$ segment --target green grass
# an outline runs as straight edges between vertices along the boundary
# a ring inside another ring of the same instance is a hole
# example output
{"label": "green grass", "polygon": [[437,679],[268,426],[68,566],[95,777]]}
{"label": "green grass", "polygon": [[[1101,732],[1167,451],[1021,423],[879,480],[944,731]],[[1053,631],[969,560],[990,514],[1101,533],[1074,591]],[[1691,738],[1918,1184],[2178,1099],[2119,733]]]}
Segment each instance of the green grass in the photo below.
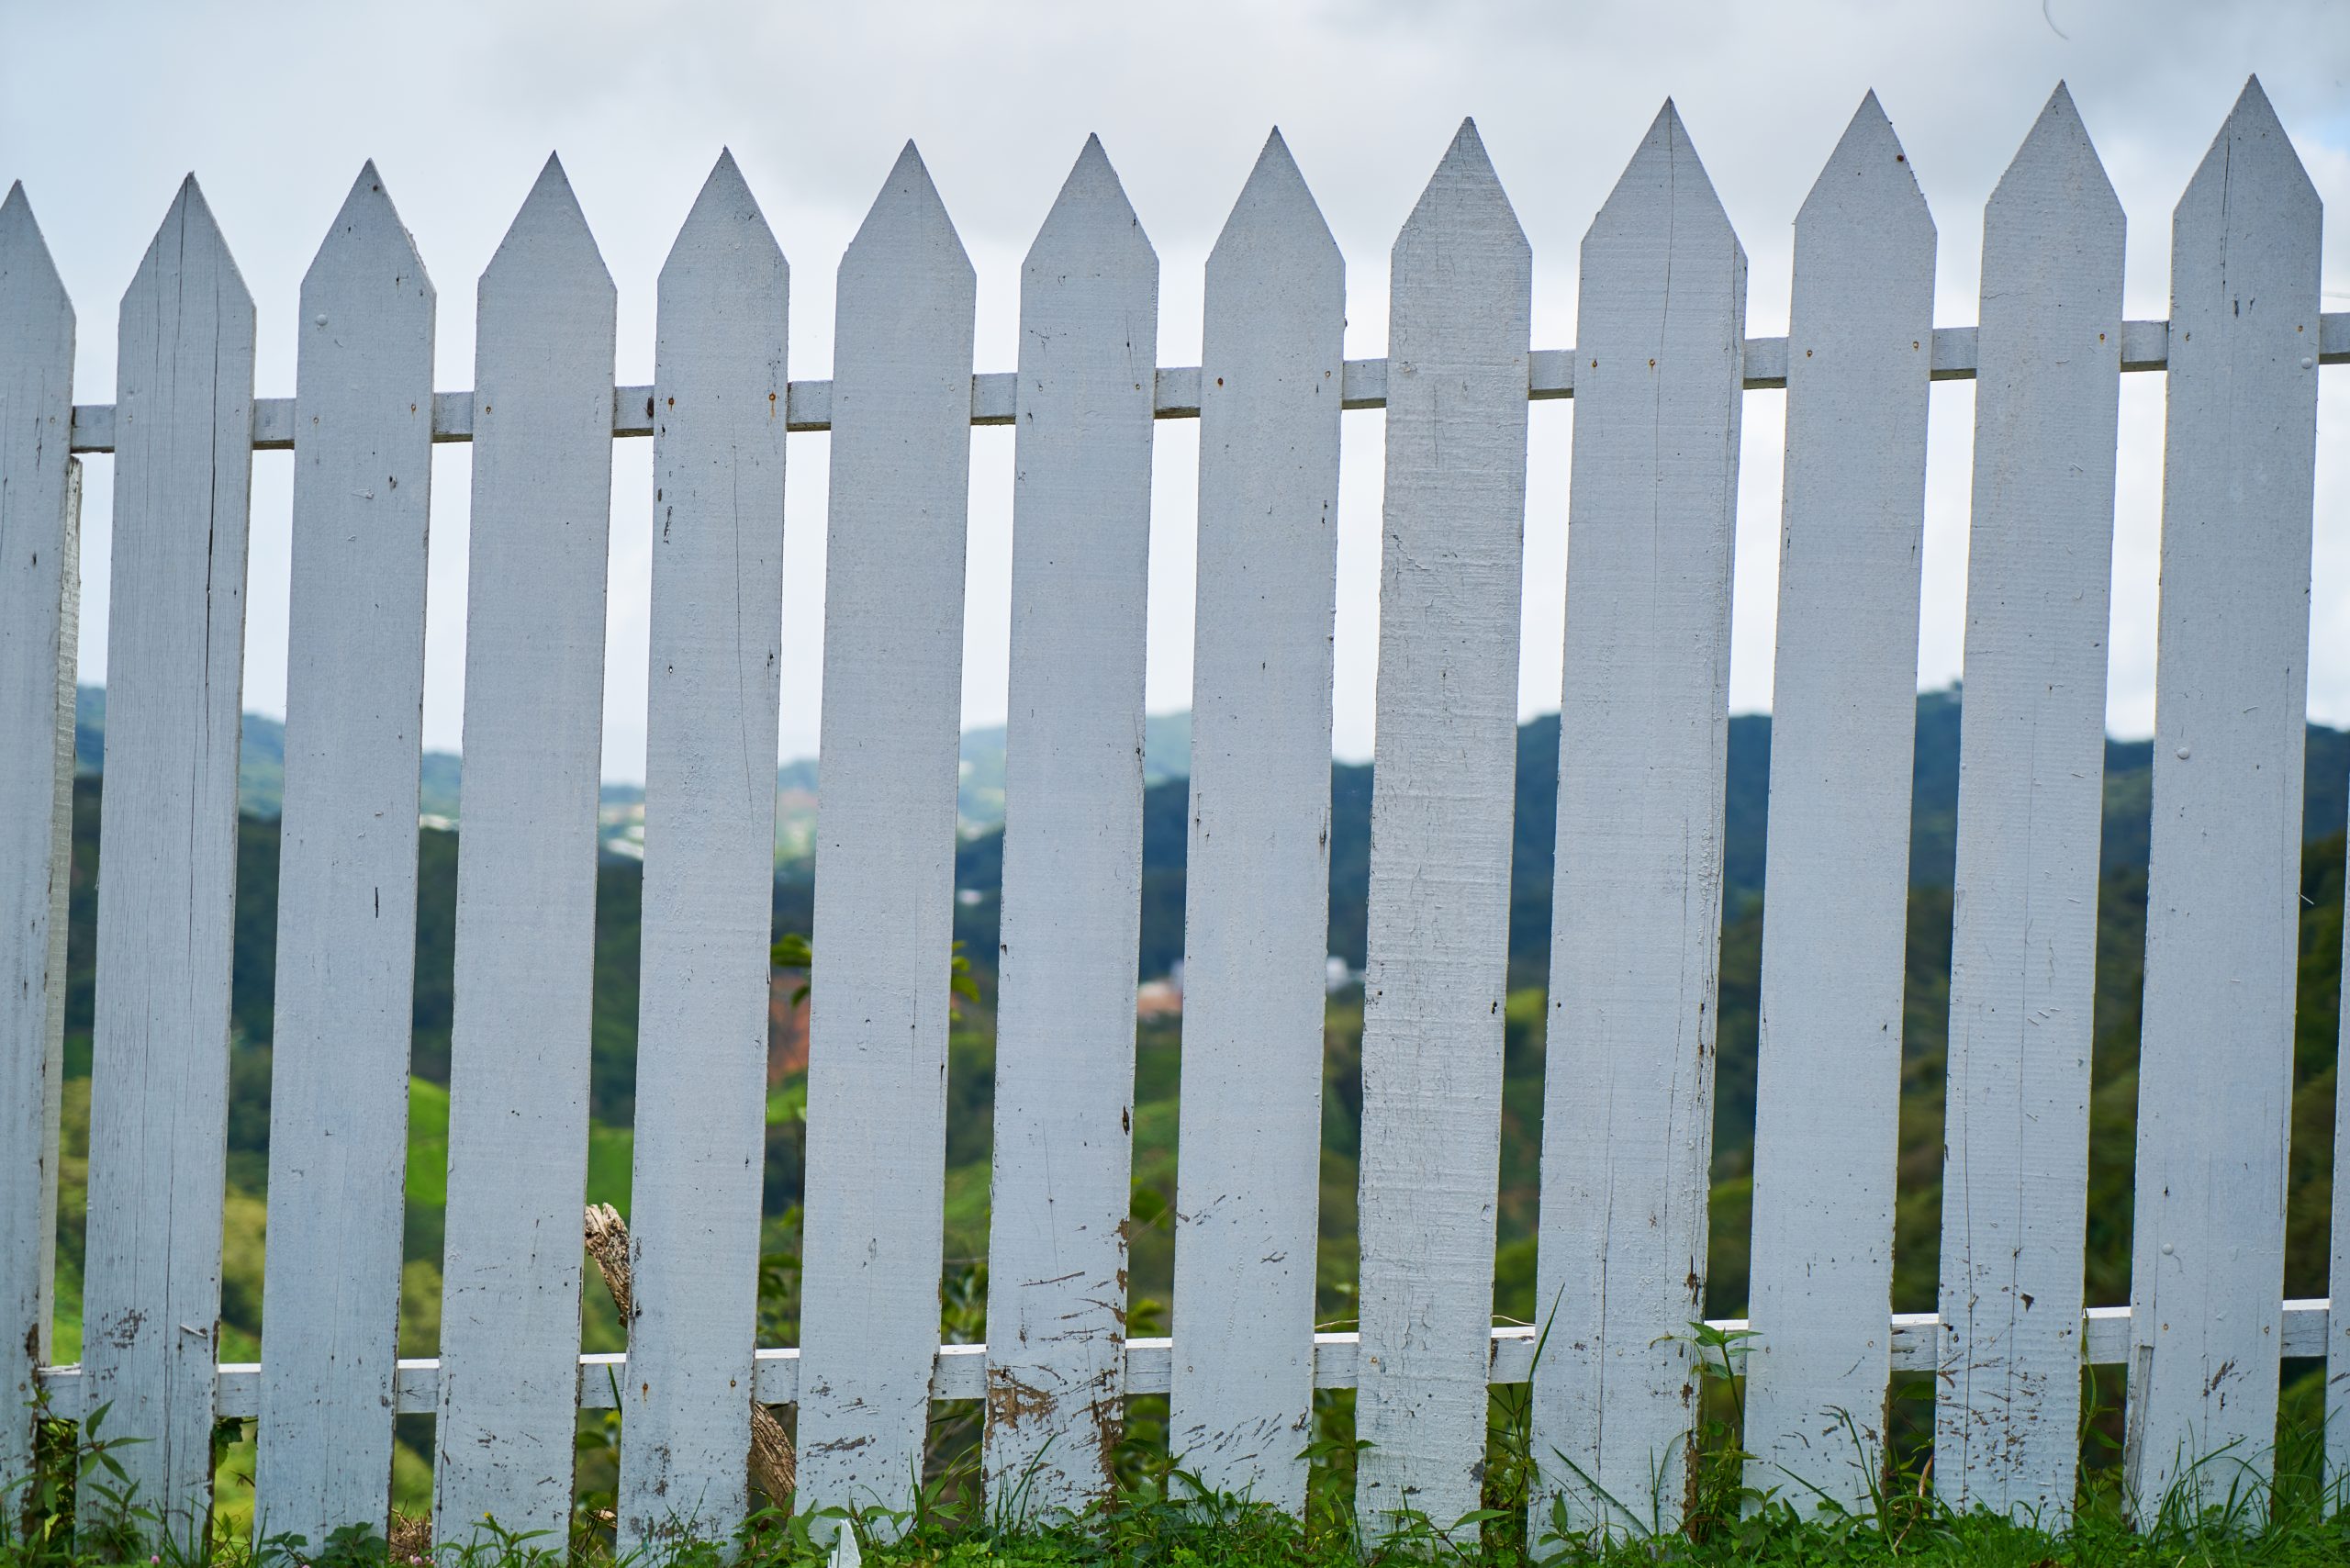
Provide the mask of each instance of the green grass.
{"label": "green grass", "polygon": [[[1517,1519],[1492,1518],[1481,1541],[1470,1530],[1457,1544],[1423,1524],[1370,1542],[1328,1511],[1304,1520],[1230,1499],[1174,1502],[1158,1477],[1130,1486],[1107,1507],[1053,1529],[1002,1529],[934,1500],[912,1519],[869,1516],[852,1523],[869,1565],[1004,1564],[1025,1568],[1140,1568],[1158,1564],[1222,1568],[1352,1568],[1430,1560],[1497,1568],[1637,1563],[1837,1565],[1891,1564],[2125,1568],[2204,1564],[2314,1565],[2350,1562],[2350,1517],[2299,1512],[2258,1523],[2220,1513],[2133,1532],[2113,1507],[2091,1508],[2062,1533],[2051,1534],[1984,1515],[1953,1516],[1924,1498],[1894,1498],[1874,1513],[1803,1518],[1784,1503],[1766,1506],[1751,1517],[1717,1519],[1699,1533],[1529,1552]],[[444,1568],[624,1568],[645,1558],[617,1559],[591,1528],[564,1549],[521,1539],[428,1553],[391,1552],[379,1536],[331,1543],[322,1551],[283,1540],[253,1547],[233,1528],[205,1552],[163,1550],[152,1555],[175,1568],[287,1568],[364,1563],[408,1568],[416,1556]],[[780,1565],[824,1562],[808,1521],[768,1511],[755,1518],[735,1542],[685,1551],[681,1561]],[[0,1546],[0,1564],[56,1568],[138,1560],[144,1547],[128,1540],[73,1548],[60,1540]]]}
{"label": "green grass", "polygon": [[[1013,1568],[1377,1568],[1425,1561],[1487,1568],[1748,1564],[1837,1568],[1879,1564],[2113,1568],[2350,1564],[2350,1515],[2341,1488],[2325,1486],[2318,1429],[2296,1412],[2273,1456],[2275,1482],[2254,1488],[2223,1484],[2239,1466],[2209,1465],[2226,1501],[2196,1512],[2178,1490],[2147,1524],[2134,1527],[2112,1467],[2085,1466],[2074,1519],[2053,1533],[1983,1514],[1957,1515],[1932,1497],[1921,1449],[1873,1464],[1882,1478],[1864,1506],[1851,1512],[1805,1502],[1739,1449],[1740,1382],[1727,1374],[1728,1338],[1698,1333],[1710,1365],[1686,1515],[1676,1530],[1599,1541],[1542,1528],[1528,1540],[1528,1499],[1543,1493],[1543,1466],[1530,1439],[1525,1386],[1496,1387],[1491,1405],[1483,1506],[1460,1521],[1407,1520],[1368,1539],[1353,1521],[1354,1423],[1351,1391],[1317,1394],[1306,1506],[1302,1518],[1231,1498],[1208,1497],[1165,1458],[1163,1396],[1132,1398],[1112,1498],[1085,1516],[1047,1528],[1009,1526],[979,1495],[972,1413],[942,1405],[934,1421],[928,1479],[908,1510],[811,1518],[762,1510],[731,1541],[690,1543],[660,1561],[778,1568],[827,1561],[818,1535],[850,1529],[871,1568],[1001,1564]],[[252,1544],[248,1516],[223,1497],[209,1543],[198,1549],[149,1543],[134,1497],[124,1529],[114,1439],[86,1438],[67,1422],[45,1422],[42,1473],[9,1494],[35,1528],[26,1540],[0,1540],[0,1568],[72,1568],[122,1562],[196,1568],[652,1568],[652,1554],[615,1555],[610,1527],[617,1417],[605,1412],[582,1418],[578,1501],[565,1541],[494,1536],[485,1543],[431,1548],[412,1518],[396,1520],[395,1541],[356,1534],[315,1547],[290,1539]],[[219,1435],[223,1474],[251,1454],[233,1421]],[[91,1521],[85,1540],[74,1540],[76,1515]],[[1545,1506],[1539,1520],[1564,1519]]]}

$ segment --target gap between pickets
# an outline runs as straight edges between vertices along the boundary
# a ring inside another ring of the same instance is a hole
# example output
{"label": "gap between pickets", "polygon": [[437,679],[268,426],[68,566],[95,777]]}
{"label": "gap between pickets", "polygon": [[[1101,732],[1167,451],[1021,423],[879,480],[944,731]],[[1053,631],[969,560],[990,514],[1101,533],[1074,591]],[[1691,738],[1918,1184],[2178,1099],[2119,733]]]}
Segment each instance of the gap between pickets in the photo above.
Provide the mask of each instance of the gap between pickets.
{"label": "gap between pickets", "polygon": [[[1976,328],[1950,326],[1932,331],[1930,379],[1972,380],[1976,375]],[[2132,320],[2123,325],[2121,368],[2126,372],[2161,371],[2166,367],[2168,324],[2166,320]],[[1012,373],[984,373],[972,376],[972,425],[1010,425],[1016,419],[1016,375]],[[1530,351],[1528,396],[1533,401],[1572,398],[1576,349]],[[1155,415],[1161,420],[1199,417],[1200,368],[1162,366],[1156,373]],[[791,431],[823,431],[831,429],[831,381],[805,380],[789,383],[785,417]],[[1748,338],[1743,342],[1744,385],[1748,389],[1783,389],[1786,384],[1787,338]],[[1383,357],[1345,361],[1342,380],[1342,406],[1350,410],[1385,408],[1387,363]],[[255,398],[252,445],[255,450],[292,450],[297,423],[294,398]],[[75,453],[111,453],[115,446],[115,404],[75,405],[69,449]],[[614,387],[613,435],[618,439],[653,435],[655,389],[647,385]],[[474,433],[473,392],[437,393],[433,398],[431,439],[436,442],[471,442]],[[2323,364],[2350,364],[2350,311],[2322,314],[2315,362]]]}

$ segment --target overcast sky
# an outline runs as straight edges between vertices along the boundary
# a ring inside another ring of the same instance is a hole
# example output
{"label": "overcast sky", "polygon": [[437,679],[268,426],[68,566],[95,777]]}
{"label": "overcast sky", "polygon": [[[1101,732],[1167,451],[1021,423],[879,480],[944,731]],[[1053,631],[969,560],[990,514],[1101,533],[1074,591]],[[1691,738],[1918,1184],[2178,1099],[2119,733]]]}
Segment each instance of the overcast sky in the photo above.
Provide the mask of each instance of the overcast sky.
{"label": "overcast sky", "polygon": [[[794,267],[792,375],[828,375],[836,260],[906,138],[916,139],[979,271],[978,369],[1013,367],[1018,263],[1088,132],[1099,132],[1161,260],[1160,363],[1198,363],[1203,262],[1270,126],[1281,125],[1348,259],[1349,356],[1384,353],[1387,248],[1463,115],[1473,115],[1535,250],[1534,346],[1574,342],[1577,242],[1663,97],[1673,96],[1750,255],[1749,332],[1785,331],[1792,216],[1864,91],[1876,89],[1916,168],[1941,232],[1938,323],[1974,322],[1983,201],[2055,82],[2067,79],[2129,214],[2128,315],[2167,316],[2169,211],[2248,73],[2258,72],[2326,204],[2325,308],[2350,311],[2350,5],[2092,0],[1651,5],[1220,4],[695,5],[584,0],[548,4],[42,6],[0,0],[0,185],[21,178],[80,312],[78,402],[112,400],[117,302],[183,174],[196,172],[260,308],[258,394],[291,395],[298,282],[363,159],[375,157],[440,291],[438,386],[472,385],[474,284],[550,149],[560,152],[620,289],[619,382],[652,380],[654,277],[719,148],[731,145]],[[2117,734],[2151,731],[2163,378],[2124,376],[2109,715]],[[626,440],[616,448],[605,744],[609,777],[643,777],[652,442]],[[1345,421],[1336,752],[1370,755],[1374,687],[1381,415],[1357,411]],[[1747,394],[1732,673],[1734,711],[1770,706],[1783,397]],[[2350,366],[2322,373],[2311,714],[2350,723]],[[1937,687],[1960,675],[1972,384],[1934,386],[1919,683]],[[1527,530],[1521,711],[1554,710],[1560,689],[1571,402],[1534,405]],[[1005,702],[1013,431],[974,431],[964,709],[967,724],[1002,722]],[[1158,423],[1147,700],[1154,712],[1189,706],[1196,423]],[[821,663],[826,437],[790,438],[782,755],[815,751]],[[425,744],[454,749],[461,727],[469,448],[436,448]],[[291,454],[256,455],[245,706],[284,712]],[[84,512],[83,679],[104,679],[112,460],[92,458]]]}

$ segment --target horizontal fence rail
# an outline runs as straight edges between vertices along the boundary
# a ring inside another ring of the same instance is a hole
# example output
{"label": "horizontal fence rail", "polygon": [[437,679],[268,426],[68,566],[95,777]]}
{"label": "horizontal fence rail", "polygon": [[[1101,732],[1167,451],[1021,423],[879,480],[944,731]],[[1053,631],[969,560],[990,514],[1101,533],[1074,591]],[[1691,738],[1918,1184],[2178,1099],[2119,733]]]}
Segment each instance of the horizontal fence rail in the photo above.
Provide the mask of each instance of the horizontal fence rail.
{"label": "horizontal fence rail", "polygon": [[[1976,379],[1976,328],[1942,327],[1932,330],[1930,377],[1938,382]],[[2125,372],[2159,372],[2168,367],[2170,323],[2161,319],[2124,322],[2121,368]],[[824,432],[832,429],[833,383],[826,378],[789,381],[786,401],[787,428],[793,432]],[[1016,423],[1016,372],[990,372],[972,375],[971,425],[1007,426]],[[1168,420],[1200,418],[1201,370],[1198,366],[1160,366],[1156,373],[1155,418]],[[1388,399],[1388,359],[1376,357],[1344,361],[1341,404],[1348,410],[1384,409]],[[1575,348],[1529,351],[1528,398],[1534,401],[1573,398]],[[1787,338],[1759,337],[1743,340],[1743,386],[1749,390],[1784,389],[1787,382]],[[296,398],[254,398],[252,444],[255,451],[292,450],[296,443]],[[437,443],[470,443],[475,438],[475,395],[471,390],[434,393],[432,439]],[[74,405],[70,449],[76,454],[106,454],[115,451],[116,407],[110,403]],[[615,438],[651,437],[655,432],[653,386],[614,386],[612,432]],[[2350,311],[2322,314],[2316,361],[2327,365],[2350,364]]]}
{"label": "horizontal fence rail", "polygon": [[[942,1344],[934,1362],[928,1396],[936,1402],[986,1398],[986,1344]],[[1175,1341],[1169,1338],[1138,1338],[1125,1341],[1121,1394],[1163,1394],[1170,1390]],[[2331,1317],[2328,1299],[2287,1299],[2280,1304],[2280,1344],[2285,1357],[2313,1358],[2324,1355]],[[1927,1374],[1937,1371],[1935,1347],[1941,1323],[1934,1313],[1894,1314],[1889,1320],[1894,1372]],[[1527,1383],[1533,1374],[1540,1330],[1532,1327],[1502,1327],[1491,1330],[1488,1382],[1495,1386]],[[1313,1339],[1313,1386],[1326,1391],[1359,1387],[1360,1333],[1316,1333]],[[2131,1307],[2091,1307],[2084,1317],[2085,1365],[2123,1365],[2130,1352]],[[799,1401],[801,1357],[797,1347],[755,1351],[754,1397],[763,1405],[786,1406]],[[627,1383],[626,1353],[583,1353],[578,1359],[576,1402],[582,1410],[615,1409],[614,1387]],[[431,1415],[438,1409],[441,1361],[436,1357],[398,1360],[394,1398],[399,1415]],[[260,1411],[261,1366],[229,1361],[217,1367],[215,1413],[218,1418],[251,1418]],[[39,1381],[55,1416],[72,1420],[84,1414],[83,1391],[87,1385],[78,1364],[41,1369]],[[1707,1321],[1707,1328],[1736,1335],[1751,1327],[1746,1318]],[[1742,1364],[1747,1350],[1732,1348],[1733,1365]]]}

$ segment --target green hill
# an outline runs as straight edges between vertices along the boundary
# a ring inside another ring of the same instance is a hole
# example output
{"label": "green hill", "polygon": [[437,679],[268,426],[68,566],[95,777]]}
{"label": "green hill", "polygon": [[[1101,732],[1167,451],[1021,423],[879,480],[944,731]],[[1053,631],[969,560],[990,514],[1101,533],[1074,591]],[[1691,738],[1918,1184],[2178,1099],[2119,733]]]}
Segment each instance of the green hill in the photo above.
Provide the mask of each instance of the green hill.
{"label": "green hill", "polygon": [[[1959,705],[1956,692],[1919,698],[1905,1024],[1896,1307],[1930,1309],[1937,1265],[1942,1122]],[[2145,743],[2109,742],[2096,1005],[2088,1292],[2094,1303],[2126,1301],[2151,747]],[[1770,722],[1747,716],[1731,721],[1709,1313],[1735,1315],[1745,1294]],[[1557,729],[1550,717],[1520,728],[1505,1058],[1496,1309],[1518,1319],[1531,1316]],[[2290,1176],[2288,1294],[2322,1294],[2325,1284],[2343,899],[2344,787],[2350,735],[2312,725]],[[251,1356],[260,1330],[260,1237],[264,1212],[278,836],[274,822],[250,812],[241,824],[233,1000],[224,1355]],[[431,1354],[437,1338],[457,834],[421,829],[403,1354]],[[957,932],[979,963],[983,1002],[958,1017],[950,1048],[947,1204],[948,1320],[968,1334],[983,1284],[993,1077],[992,973],[1002,842],[994,830],[958,846]],[[627,1205],[633,1099],[641,866],[608,856],[599,871],[591,1072],[590,1198]],[[67,1125],[60,1251],[61,1355],[77,1348],[100,778],[77,782],[69,958]],[[1172,1245],[1163,1214],[1174,1187],[1180,1025],[1155,1021],[1138,1030],[1135,1127],[1137,1204],[1132,1274],[1137,1327],[1165,1321]],[[1359,1000],[1334,998],[1326,1027],[1321,1311],[1335,1321],[1350,1316],[1360,1081]],[[1164,973],[1181,955],[1188,782],[1178,775],[1147,789],[1140,976]],[[1371,768],[1334,766],[1329,950],[1360,964],[1368,866]],[[767,1249],[786,1258],[795,1246],[803,1143],[793,1081],[771,1097],[765,1178]],[[782,865],[774,886],[777,931],[810,929],[812,868],[803,857]],[[257,804],[283,732],[250,718],[246,730],[248,800]],[[765,1335],[788,1343],[797,1327],[789,1269],[762,1309]],[[403,1417],[402,1495],[419,1496],[429,1434]],[[588,1291],[588,1347],[619,1348],[619,1326],[602,1294]]]}

